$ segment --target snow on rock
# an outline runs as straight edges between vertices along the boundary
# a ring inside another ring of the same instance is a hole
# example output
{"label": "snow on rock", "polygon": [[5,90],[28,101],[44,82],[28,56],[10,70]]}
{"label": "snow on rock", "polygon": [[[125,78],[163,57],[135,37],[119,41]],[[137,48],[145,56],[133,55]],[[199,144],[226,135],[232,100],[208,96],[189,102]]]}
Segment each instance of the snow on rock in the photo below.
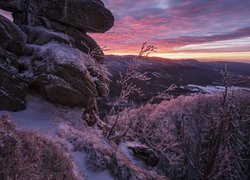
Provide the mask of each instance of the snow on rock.
{"label": "snow on rock", "polygon": [[[87,70],[86,65],[87,64],[92,64],[94,63],[94,59],[88,57],[88,55],[84,53],[77,49],[71,47],[67,45],[59,44],[55,42],[50,42],[48,43],[39,47],[34,54],[35,54],[34,63],[40,63],[44,64],[45,67],[48,72],[53,72],[56,65],[68,65],[73,67],[81,72],[85,74]],[[41,60],[42,57],[42,62]]]}
{"label": "snow on rock", "polygon": [[[145,145],[138,142],[133,141],[131,142],[126,142],[121,144],[120,146],[123,151],[131,161],[135,164],[137,164],[143,167],[147,167],[139,160],[142,160],[148,165],[153,167],[157,165],[160,159],[156,152],[151,148]],[[132,153],[131,151],[132,149]],[[131,156],[132,155],[134,156]]]}
{"label": "snow on rock", "polygon": [[28,33],[27,40],[27,44],[38,45],[43,45],[53,41],[55,41],[61,44],[65,44],[72,45],[73,39],[67,35],[61,32],[56,32],[56,31],[52,29],[48,29],[44,27],[40,26],[32,27],[33,26],[24,25],[23,24],[22,29],[27,35]]}
{"label": "snow on rock", "polygon": [[[14,13],[14,23],[5,17],[7,12],[0,10],[0,33],[1,39],[0,46],[0,50],[13,52],[13,55],[17,55],[17,68],[16,74],[20,73],[21,77],[29,87],[31,89],[48,100],[55,103],[72,107],[85,107],[89,114],[98,114],[96,104],[96,97],[101,96],[107,96],[108,92],[108,81],[106,69],[103,69],[101,64],[104,59],[104,53],[94,39],[87,35],[86,32],[104,32],[110,29],[113,25],[114,19],[112,13],[107,9],[101,1],[92,0],[90,1],[63,1],[63,3],[52,3],[49,1],[43,1],[39,2],[34,0],[24,1],[0,1],[0,8]],[[6,104],[2,109],[0,104],[0,109],[12,110],[15,108],[6,107]],[[13,101],[5,97],[8,103]],[[70,11],[73,9],[77,6],[77,11]],[[63,14],[63,16],[58,16],[58,13]],[[18,97],[18,92],[13,94]],[[18,106],[24,107],[25,103]],[[88,21],[84,21],[87,17]]]}
{"label": "snow on rock", "polygon": [[[77,49],[71,47],[70,45],[60,44],[56,42],[50,42],[41,46],[33,46],[34,51],[31,63],[33,71],[34,76],[30,83],[32,88],[35,90],[41,95],[50,101],[54,102],[58,104],[65,105],[73,107],[86,107],[84,108],[94,110],[98,108],[93,107],[95,103],[95,98],[99,96],[106,96],[108,93],[108,79],[106,74],[107,70],[100,65],[89,55],[84,53]],[[92,104],[89,102],[93,102]]]}
{"label": "snow on rock", "polygon": [[132,163],[138,165],[142,167],[145,167],[145,164],[141,159],[137,158],[133,155],[133,151],[130,149],[128,147],[126,143],[121,143],[119,146],[122,151]]}
{"label": "snow on rock", "polygon": [[10,21],[14,21],[13,20],[12,12],[7,11],[0,9],[0,15],[2,15],[9,19]]}

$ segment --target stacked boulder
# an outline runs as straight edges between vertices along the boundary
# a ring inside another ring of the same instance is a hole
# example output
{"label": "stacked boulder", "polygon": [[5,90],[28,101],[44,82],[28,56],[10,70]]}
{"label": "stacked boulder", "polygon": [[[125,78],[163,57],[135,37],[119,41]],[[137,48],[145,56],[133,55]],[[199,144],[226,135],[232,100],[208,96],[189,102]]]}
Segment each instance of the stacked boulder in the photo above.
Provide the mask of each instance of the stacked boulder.
{"label": "stacked boulder", "polygon": [[0,110],[10,110],[17,111],[25,108],[25,97],[27,94],[27,85],[21,76],[18,72],[19,67],[18,58],[14,53],[21,52],[26,42],[26,35],[21,31],[19,27],[11,22],[11,21],[0,15]]}
{"label": "stacked boulder", "polygon": [[33,0],[2,0],[0,3],[0,9],[13,12],[13,22],[0,15],[0,66],[1,70],[0,75],[1,80],[0,85],[0,110],[20,110],[25,108],[25,96],[30,88],[52,102],[73,107],[84,107],[89,114],[96,116],[97,110],[95,100],[96,96],[106,96],[108,93],[108,79],[106,70],[102,67],[103,59],[103,52],[94,39],[87,35],[88,32],[95,33],[104,33],[112,27],[114,22],[114,18],[112,14],[104,5],[101,0],[74,0],[70,1],[66,0],[45,0],[41,1]]}

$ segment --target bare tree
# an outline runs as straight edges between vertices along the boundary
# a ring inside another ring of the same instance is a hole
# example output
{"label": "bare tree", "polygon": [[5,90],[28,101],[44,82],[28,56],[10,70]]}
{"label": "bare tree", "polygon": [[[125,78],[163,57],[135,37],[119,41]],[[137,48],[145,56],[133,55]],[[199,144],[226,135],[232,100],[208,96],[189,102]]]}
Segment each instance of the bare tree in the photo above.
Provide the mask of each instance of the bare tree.
{"label": "bare tree", "polygon": [[[110,120],[112,115],[115,120],[108,133],[107,134],[107,138],[111,140],[116,140],[121,138],[125,136],[131,127],[133,123],[133,121],[138,115],[138,114],[134,116],[129,118],[130,124],[126,130],[122,133],[118,135],[112,136],[114,132],[116,126],[119,119],[119,112],[125,109],[120,105],[123,103],[127,103],[129,99],[129,98],[132,94],[136,94],[140,96],[144,95],[142,90],[132,81],[136,79],[142,81],[146,81],[151,79],[147,77],[147,72],[142,73],[138,71],[138,69],[143,63],[143,61],[150,53],[155,52],[156,48],[152,45],[148,44],[144,42],[139,53],[136,57],[132,58],[128,64],[128,68],[127,68],[125,73],[123,75],[120,71],[120,78],[117,82],[117,83],[121,88],[120,94],[113,104],[107,117],[106,118]],[[129,109],[127,109],[128,114],[129,113]]]}

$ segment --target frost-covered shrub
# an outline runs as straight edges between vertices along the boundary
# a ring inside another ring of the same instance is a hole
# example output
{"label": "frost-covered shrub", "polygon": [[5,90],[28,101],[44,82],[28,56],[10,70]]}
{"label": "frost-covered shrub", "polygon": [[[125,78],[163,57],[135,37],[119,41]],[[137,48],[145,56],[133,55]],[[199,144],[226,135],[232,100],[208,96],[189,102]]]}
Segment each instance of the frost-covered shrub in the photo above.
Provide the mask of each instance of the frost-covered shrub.
{"label": "frost-covered shrub", "polygon": [[[126,138],[139,141],[154,149],[161,157],[161,162],[158,166],[158,171],[173,179],[178,178],[197,179],[206,178],[210,179],[225,178],[230,178],[235,177],[243,179],[248,178],[250,138],[249,134],[250,130],[250,93],[243,91],[238,92],[228,93],[227,101],[222,105],[223,95],[219,94],[209,95],[197,95],[193,97],[186,97],[182,96],[168,101],[164,101],[159,104],[148,104],[139,108],[127,110],[119,115],[119,121],[117,121],[116,130],[120,133],[129,126],[131,127]],[[133,125],[131,125],[130,117],[136,117],[133,121]]]}
{"label": "frost-covered shrub", "polygon": [[84,129],[78,130],[67,125],[63,125],[58,132],[58,136],[65,139],[73,145],[74,151],[79,151],[83,152],[87,154],[87,162],[89,167],[93,170],[109,170],[115,179],[124,180],[122,179],[140,180],[149,179],[147,180],[163,179],[163,177],[158,175],[158,174],[151,170],[147,170],[133,164],[120,149],[116,144],[110,143],[107,139],[103,138],[102,131],[91,127],[85,127]]}
{"label": "frost-covered shrub", "polygon": [[71,159],[64,153],[60,149],[60,148],[48,140],[40,136],[36,133],[32,132],[18,130],[15,126],[6,115],[0,118],[0,179],[77,179],[73,171],[73,167]]}
{"label": "frost-covered shrub", "polygon": [[[131,95],[135,94],[139,96],[144,96],[144,94],[141,88],[137,86],[138,85],[133,82],[133,80],[138,80],[144,82],[150,79],[147,75],[147,72],[142,73],[138,71],[139,68],[143,63],[144,58],[148,56],[150,53],[155,52],[156,47],[145,42],[142,46],[138,56],[137,56],[133,58],[129,61],[128,66],[125,73],[119,72],[120,76],[120,79],[116,82],[120,87],[121,88],[120,93],[117,99],[113,102],[112,101],[113,104],[110,110],[105,119],[106,122],[110,123],[110,127],[108,128],[107,137],[110,140],[118,140],[125,136],[130,128],[130,126],[126,129],[122,133],[118,135],[114,135],[114,131],[116,127],[119,116],[120,111],[127,109],[127,107],[126,107],[129,103],[129,99]],[[132,124],[132,120],[133,118],[134,117],[130,118],[130,125]]]}

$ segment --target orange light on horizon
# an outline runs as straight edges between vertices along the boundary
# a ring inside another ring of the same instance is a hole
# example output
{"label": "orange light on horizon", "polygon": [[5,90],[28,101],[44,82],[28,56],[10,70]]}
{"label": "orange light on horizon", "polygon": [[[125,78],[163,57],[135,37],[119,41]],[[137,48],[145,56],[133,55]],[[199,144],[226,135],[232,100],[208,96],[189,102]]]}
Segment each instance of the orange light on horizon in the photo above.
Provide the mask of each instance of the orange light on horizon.
{"label": "orange light on horizon", "polygon": [[[148,56],[152,57],[156,57],[174,59],[174,60],[181,59],[189,59],[206,60],[217,61],[215,60],[221,61],[225,60],[230,61],[237,61],[246,62],[250,63],[250,51],[248,52],[240,52],[242,53],[236,52],[226,52],[206,53],[190,53],[186,52],[176,53],[164,53],[158,52],[152,53]],[[134,51],[128,51],[130,52],[120,51],[115,52],[111,51],[109,51],[104,54],[109,55],[117,55],[121,56],[126,55],[137,55],[139,54]]]}

